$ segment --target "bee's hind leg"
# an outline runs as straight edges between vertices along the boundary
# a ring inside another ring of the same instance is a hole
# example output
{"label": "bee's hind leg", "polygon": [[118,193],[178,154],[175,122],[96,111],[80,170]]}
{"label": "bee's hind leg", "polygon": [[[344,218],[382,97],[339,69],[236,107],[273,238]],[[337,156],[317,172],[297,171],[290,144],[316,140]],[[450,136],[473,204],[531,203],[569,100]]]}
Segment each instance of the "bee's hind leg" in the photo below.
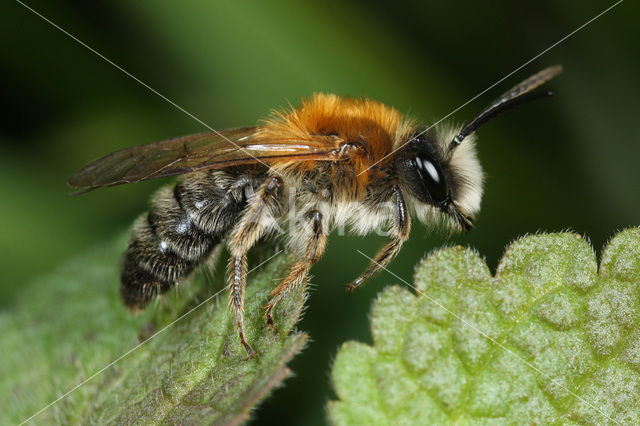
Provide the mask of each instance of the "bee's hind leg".
{"label": "bee's hind leg", "polygon": [[303,214],[301,222],[302,228],[299,232],[303,233],[306,244],[304,250],[304,258],[295,263],[287,276],[270,294],[272,297],[265,307],[266,308],[265,315],[268,327],[274,329],[273,315],[273,311],[276,304],[287,294],[294,289],[301,285],[306,286],[307,275],[312,265],[319,260],[323,253],[326,245],[326,233],[323,228],[322,221],[322,214],[315,210],[311,210]]}
{"label": "bee's hind leg", "polygon": [[247,353],[250,358],[254,357],[254,352],[250,345],[246,341],[244,330],[244,299],[246,282],[247,266],[247,258],[245,253],[237,256],[232,256],[230,260],[231,280],[230,304],[236,316],[236,327],[239,338]]}
{"label": "bee's hind leg", "polygon": [[241,219],[232,231],[228,243],[231,254],[229,269],[230,283],[230,305],[236,317],[236,327],[239,338],[249,357],[253,357],[255,353],[246,340],[244,326],[244,301],[247,271],[247,253],[268,227],[268,223],[272,216],[278,212],[280,205],[281,188],[283,183],[281,177],[271,177],[263,183],[254,197],[250,199]]}

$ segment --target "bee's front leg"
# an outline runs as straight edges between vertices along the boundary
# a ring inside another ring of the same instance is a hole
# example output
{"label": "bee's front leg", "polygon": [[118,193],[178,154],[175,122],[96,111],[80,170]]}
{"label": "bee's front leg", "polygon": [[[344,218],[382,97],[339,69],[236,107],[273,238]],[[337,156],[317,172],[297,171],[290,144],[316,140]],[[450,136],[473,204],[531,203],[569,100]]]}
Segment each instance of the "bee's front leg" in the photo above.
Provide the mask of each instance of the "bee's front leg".
{"label": "bee's front leg", "polygon": [[228,244],[231,254],[229,269],[230,300],[230,305],[236,316],[236,326],[240,340],[250,358],[254,356],[254,351],[246,341],[244,327],[244,303],[247,269],[247,261],[246,254],[268,227],[268,222],[279,207],[282,183],[282,178],[273,176],[263,183],[253,198],[251,198],[240,220],[231,232]]}
{"label": "bee's front leg", "polygon": [[391,225],[390,241],[380,249],[367,269],[356,279],[351,283],[345,286],[348,292],[352,292],[369,278],[380,270],[384,268],[390,261],[400,250],[403,244],[408,238],[410,230],[410,218],[404,198],[399,188],[395,185],[394,190],[394,201],[395,213]]}
{"label": "bee's front leg", "polygon": [[322,214],[315,210],[310,210],[302,215],[301,223],[302,227],[297,232],[303,232],[306,243],[304,250],[304,258],[294,264],[290,272],[283,280],[271,293],[272,298],[265,307],[266,309],[265,315],[269,328],[274,328],[272,313],[275,306],[284,296],[292,290],[300,285],[306,285],[307,275],[312,265],[319,260],[324,252],[326,244],[326,234],[323,228],[322,221]]}

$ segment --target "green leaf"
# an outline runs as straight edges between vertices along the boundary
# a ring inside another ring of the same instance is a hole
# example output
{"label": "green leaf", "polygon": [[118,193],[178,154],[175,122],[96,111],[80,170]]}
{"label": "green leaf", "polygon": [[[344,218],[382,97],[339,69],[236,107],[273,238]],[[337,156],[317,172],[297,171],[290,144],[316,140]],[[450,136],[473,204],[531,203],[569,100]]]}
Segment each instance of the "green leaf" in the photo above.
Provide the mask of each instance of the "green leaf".
{"label": "green leaf", "polygon": [[328,413],[332,424],[428,424],[439,423],[486,424],[609,423],[640,424],[640,227],[620,232],[606,247],[598,270],[595,254],[589,244],[578,235],[567,233],[529,236],[515,242],[508,248],[493,278],[484,262],[475,251],[458,247],[438,250],[422,261],[415,273],[416,292],[397,286],[388,287],[376,300],[370,317],[374,346],[353,342],[343,344],[333,365],[332,379],[338,400],[329,402]]}
{"label": "green leaf", "polygon": [[[246,297],[246,334],[258,355],[249,360],[236,335],[234,321],[228,313],[227,291],[197,307],[223,287],[211,288],[211,282],[224,283],[222,275],[213,281],[202,274],[152,305],[144,314],[134,317],[125,309],[118,296],[118,266],[126,241],[124,236],[109,245],[86,254],[36,282],[24,290],[14,309],[0,315],[0,350],[3,354],[0,366],[0,398],[3,408],[0,412],[0,424],[9,424],[23,421],[166,326],[165,330],[35,417],[33,421],[38,424],[65,423],[103,424],[109,422],[133,424],[164,423],[206,423],[239,424],[248,418],[250,410],[290,373],[285,364],[305,345],[307,337],[304,333],[291,333],[304,305],[304,294],[300,290],[292,293],[276,311],[277,334],[265,328],[262,308],[277,278],[284,276],[292,263],[289,257],[279,254],[264,267],[250,274]],[[168,324],[193,309],[173,325]],[[259,259],[250,262],[250,266],[260,264]]]}

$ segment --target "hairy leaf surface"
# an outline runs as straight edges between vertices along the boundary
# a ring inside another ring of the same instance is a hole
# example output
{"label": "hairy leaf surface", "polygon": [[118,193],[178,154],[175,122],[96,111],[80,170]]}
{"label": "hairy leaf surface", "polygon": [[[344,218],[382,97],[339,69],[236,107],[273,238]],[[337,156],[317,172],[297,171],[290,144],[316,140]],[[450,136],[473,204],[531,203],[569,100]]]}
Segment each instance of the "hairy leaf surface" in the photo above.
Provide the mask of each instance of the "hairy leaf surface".
{"label": "hairy leaf surface", "polygon": [[[25,420],[147,339],[145,343],[62,399],[33,418],[32,424],[96,424],[203,423],[238,424],[247,419],[252,408],[290,373],[285,364],[305,345],[306,334],[291,332],[304,305],[304,295],[300,291],[292,293],[276,311],[277,333],[265,329],[262,308],[277,278],[284,276],[292,260],[281,254],[249,275],[246,305],[246,325],[248,338],[258,355],[250,361],[237,337],[228,307],[226,290],[197,307],[201,303],[222,289],[223,276],[211,277],[211,272],[200,274],[151,306],[145,313],[134,317],[125,309],[118,295],[119,261],[126,243],[125,237],[77,258],[50,275],[42,278],[24,290],[14,309],[0,315],[0,349],[4,355],[0,367],[0,398],[3,408],[0,412],[0,424],[18,423]],[[250,263],[250,268],[269,257],[265,256]]]}
{"label": "hairy leaf surface", "polygon": [[507,250],[493,277],[483,260],[474,251],[457,247],[438,250],[422,261],[415,273],[415,291],[403,285],[389,287],[378,297],[372,309],[371,324],[374,346],[348,341],[340,350],[333,366],[332,379],[338,400],[330,402],[328,408],[330,420],[336,425],[359,424],[427,424],[457,422],[463,424],[547,424],[551,423],[640,424],[640,228],[625,230],[611,240],[603,253],[599,268],[592,247],[578,235],[567,233],[528,236],[513,243]]}

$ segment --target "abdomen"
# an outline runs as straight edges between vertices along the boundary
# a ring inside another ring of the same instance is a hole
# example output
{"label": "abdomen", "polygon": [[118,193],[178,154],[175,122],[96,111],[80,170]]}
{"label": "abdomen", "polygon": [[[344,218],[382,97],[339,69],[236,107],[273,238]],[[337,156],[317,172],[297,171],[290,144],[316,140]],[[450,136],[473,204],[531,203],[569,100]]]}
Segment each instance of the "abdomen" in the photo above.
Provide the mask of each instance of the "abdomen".
{"label": "abdomen", "polygon": [[205,261],[213,248],[223,240],[246,204],[245,190],[248,186],[255,187],[260,183],[260,175],[255,173],[244,173],[240,170],[232,169],[196,173],[184,176],[183,181],[172,187],[161,188],[153,197],[149,213],[138,219],[134,225],[132,237],[125,253],[121,277],[121,294],[125,304],[132,310],[144,309],[154,297],[167,291]]}

